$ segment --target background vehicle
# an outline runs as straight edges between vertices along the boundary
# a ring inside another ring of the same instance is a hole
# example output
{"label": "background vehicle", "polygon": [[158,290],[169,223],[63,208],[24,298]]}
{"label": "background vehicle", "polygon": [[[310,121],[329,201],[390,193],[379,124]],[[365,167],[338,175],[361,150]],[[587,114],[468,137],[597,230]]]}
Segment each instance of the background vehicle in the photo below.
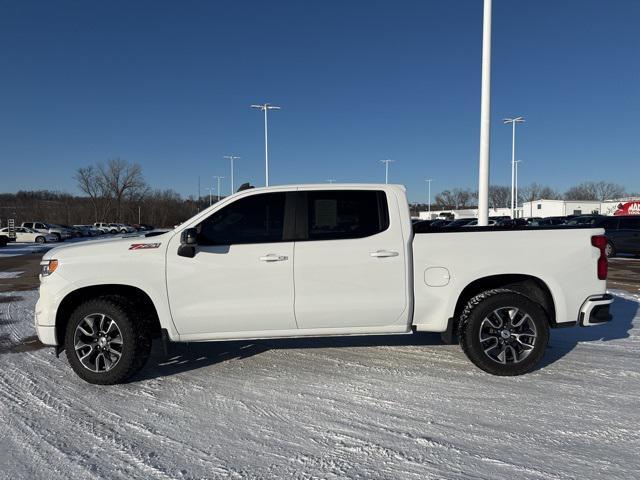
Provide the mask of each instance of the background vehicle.
{"label": "background vehicle", "polygon": [[104,232],[99,229],[96,228],[91,225],[74,225],[74,227],[82,232],[84,236],[97,236],[103,234]]}
{"label": "background vehicle", "polygon": [[117,233],[117,230],[114,228],[113,230],[110,226],[110,224],[101,222],[98,222],[94,223],[93,227],[103,232],[104,233]]}
{"label": "background vehicle", "polygon": [[555,217],[547,217],[534,219],[528,223],[533,226],[547,226],[562,225],[567,224],[567,217],[557,216]]}
{"label": "background vehicle", "polygon": [[71,231],[57,225],[44,223],[45,222],[23,222],[21,226],[35,231],[41,233],[49,233],[55,236],[57,241],[63,241],[72,237]]}
{"label": "background vehicle", "polygon": [[[15,227],[15,241],[18,243],[37,243],[56,242],[58,238],[52,234],[36,232],[36,231],[29,229],[25,227]],[[9,227],[4,228],[0,229],[0,236],[9,237]]]}
{"label": "background vehicle", "polygon": [[107,384],[123,381],[144,366],[154,337],[184,342],[284,337],[380,334],[409,334],[415,331],[440,332],[448,343],[457,335],[464,352],[477,367],[496,375],[520,375],[534,368],[545,353],[551,327],[577,325],[588,326],[609,321],[610,295],[606,294],[607,262],[603,229],[579,228],[537,229],[529,227],[480,227],[452,230],[414,231],[404,188],[396,185],[342,185],[334,184],[250,189],[229,196],[166,233],[148,237],[124,237],[102,242],[83,242],[54,249],[43,256],[40,295],[35,311],[37,333],[42,343],[64,349],[74,371],[88,382]]}
{"label": "background vehicle", "polygon": [[[458,219],[454,220],[443,227],[444,228],[455,228],[467,225],[468,224],[475,220],[475,219],[471,218],[465,218],[463,219]],[[476,224],[477,224],[477,220],[476,219]]]}
{"label": "background vehicle", "polygon": [[9,241],[9,239],[7,236],[1,235],[0,236],[0,248],[5,247]]}
{"label": "background vehicle", "polygon": [[640,255],[640,216],[636,215],[606,216],[594,215],[575,217],[569,223],[569,225],[587,225],[596,228],[604,228],[608,242],[606,248],[607,256],[611,257],[620,254]]}

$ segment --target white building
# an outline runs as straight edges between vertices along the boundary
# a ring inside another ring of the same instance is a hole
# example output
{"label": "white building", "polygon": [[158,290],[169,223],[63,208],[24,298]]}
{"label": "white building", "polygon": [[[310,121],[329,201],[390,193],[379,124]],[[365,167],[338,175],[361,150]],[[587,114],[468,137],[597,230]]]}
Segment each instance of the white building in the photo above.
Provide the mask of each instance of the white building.
{"label": "white building", "polygon": [[[523,202],[521,217],[545,217],[575,215],[583,215],[597,213],[601,213],[603,202],[597,201],[577,201],[540,199],[532,202]],[[615,211],[616,203],[613,210]]]}
{"label": "white building", "polygon": [[[640,201],[640,199],[630,198],[608,200],[603,202],[595,201],[553,200],[542,199],[531,202],[524,202],[522,206],[516,209],[516,217],[546,217],[576,215],[600,214],[605,215],[613,215],[620,205],[632,201]],[[468,208],[470,209],[450,210],[432,210],[431,212],[423,211],[419,212],[419,219],[452,218],[477,218],[478,214],[477,208]],[[489,210],[489,217],[506,216],[511,216],[511,208],[498,208]]]}

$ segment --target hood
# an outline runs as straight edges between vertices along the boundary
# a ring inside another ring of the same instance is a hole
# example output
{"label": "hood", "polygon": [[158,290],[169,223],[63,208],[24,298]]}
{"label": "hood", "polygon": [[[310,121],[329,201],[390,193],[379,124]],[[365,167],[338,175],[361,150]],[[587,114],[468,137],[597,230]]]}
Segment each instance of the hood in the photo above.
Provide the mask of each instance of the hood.
{"label": "hood", "polygon": [[67,257],[83,256],[97,254],[115,249],[129,250],[123,247],[128,244],[130,245],[138,243],[166,243],[171,237],[171,231],[147,237],[143,234],[133,234],[115,238],[88,240],[60,245],[50,250],[44,254],[43,260],[56,259]]}

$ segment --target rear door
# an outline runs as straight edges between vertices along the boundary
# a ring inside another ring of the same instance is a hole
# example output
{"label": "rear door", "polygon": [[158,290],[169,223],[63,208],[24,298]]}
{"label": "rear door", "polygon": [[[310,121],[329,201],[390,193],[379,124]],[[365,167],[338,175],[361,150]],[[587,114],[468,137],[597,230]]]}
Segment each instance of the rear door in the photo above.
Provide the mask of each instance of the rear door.
{"label": "rear door", "polygon": [[295,245],[294,279],[295,287],[295,313],[299,329],[377,327],[384,328],[407,323],[406,257],[397,199],[383,190],[300,190],[296,214],[298,240]]}

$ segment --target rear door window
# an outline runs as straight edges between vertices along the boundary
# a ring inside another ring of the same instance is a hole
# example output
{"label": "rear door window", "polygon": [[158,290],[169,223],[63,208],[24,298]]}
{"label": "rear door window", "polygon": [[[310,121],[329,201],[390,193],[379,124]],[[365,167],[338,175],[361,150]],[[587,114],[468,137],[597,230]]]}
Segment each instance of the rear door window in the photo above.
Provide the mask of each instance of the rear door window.
{"label": "rear door window", "polygon": [[362,238],[374,235],[387,229],[389,225],[388,207],[385,193],[381,191],[369,190],[329,190],[325,191],[307,191],[308,227],[308,240],[329,240]]}

